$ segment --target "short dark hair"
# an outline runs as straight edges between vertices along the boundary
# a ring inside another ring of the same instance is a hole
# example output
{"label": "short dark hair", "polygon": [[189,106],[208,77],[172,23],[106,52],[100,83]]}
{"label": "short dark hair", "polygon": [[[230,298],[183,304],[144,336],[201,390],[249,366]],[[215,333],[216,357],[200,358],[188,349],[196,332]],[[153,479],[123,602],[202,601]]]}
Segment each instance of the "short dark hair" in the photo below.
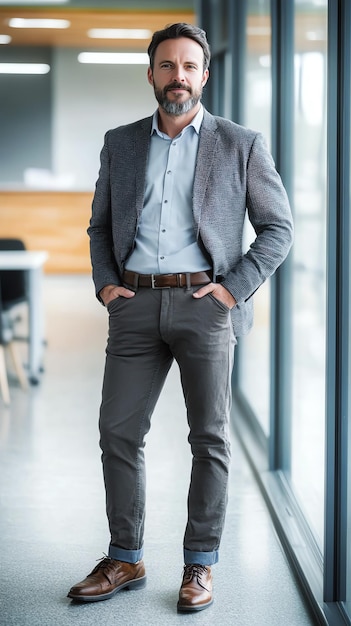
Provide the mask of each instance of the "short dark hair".
{"label": "short dark hair", "polygon": [[192,39],[202,47],[204,55],[204,71],[209,68],[210,60],[210,48],[206,36],[206,32],[200,28],[188,23],[177,23],[166,26],[164,29],[154,32],[148,48],[148,53],[150,61],[150,66],[152,70],[154,66],[155,53],[159,44],[165,40],[186,37]]}

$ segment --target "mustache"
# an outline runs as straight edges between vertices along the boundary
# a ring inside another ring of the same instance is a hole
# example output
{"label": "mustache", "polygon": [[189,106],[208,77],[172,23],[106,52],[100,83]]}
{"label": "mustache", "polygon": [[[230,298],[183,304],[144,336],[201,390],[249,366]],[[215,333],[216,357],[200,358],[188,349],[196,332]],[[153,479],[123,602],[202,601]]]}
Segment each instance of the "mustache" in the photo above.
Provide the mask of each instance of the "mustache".
{"label": "mustache", "polygon": [[173,82],[173,83],[169,85],[164,88],[164,93],[168,93],[166,92],[173,89],[180,89],[185,90],[191,93],[191,88],[181,83],[177,82]]}

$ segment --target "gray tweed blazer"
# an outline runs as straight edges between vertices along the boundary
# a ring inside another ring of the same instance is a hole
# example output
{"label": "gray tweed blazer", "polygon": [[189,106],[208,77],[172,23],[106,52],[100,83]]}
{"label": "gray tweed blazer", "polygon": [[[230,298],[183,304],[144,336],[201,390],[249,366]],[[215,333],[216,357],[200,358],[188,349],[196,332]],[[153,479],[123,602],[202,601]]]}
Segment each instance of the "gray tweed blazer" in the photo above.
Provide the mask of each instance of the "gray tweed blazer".
{"label": "gray tweed blazer", "polygon": [[[237,304],[231,311],[235,336],[248,333],[253,323],[252,295],[267,278],[272,275],[288,254],[293,238],[293,224],[288,198],[265,142],[261,134],[209,113],[205,109],[200,134],[197,162],[193,187],[193,206],[194,228],[198,242],[212,263],[215,280],[221,282],[235,297]],[[89,228],[91,257],[96,295],[107,284],[120,285],[125,262],[131,251],[143,207],[144,191],[152,118],[149,117],[107,132],[101,154],[101,165],[95,191]],[[256,234],[248,251],[243,252],[243,226],[246,212]]]}

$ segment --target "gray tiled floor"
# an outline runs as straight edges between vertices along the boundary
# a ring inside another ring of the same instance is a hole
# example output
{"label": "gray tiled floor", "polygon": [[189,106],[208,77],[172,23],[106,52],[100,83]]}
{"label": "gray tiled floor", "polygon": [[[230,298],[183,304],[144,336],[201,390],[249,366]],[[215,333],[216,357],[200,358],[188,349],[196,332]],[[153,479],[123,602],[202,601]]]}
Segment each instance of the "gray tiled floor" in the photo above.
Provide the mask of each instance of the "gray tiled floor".
{"label": "gray tiled floor", "polygon": [[40,385],[24,392],[11,380],[11,407],[6,409],[0,399],[0,501],[1,507],[0,626],[92,626],[96,624],[130,626],[193,624],[205,626],[214,622],[223,626],[304,626],[313,623],[299,593],[261,496],[238,444],[234,438],[230,499],[220,561],[214,568],[215,602],[209,609],[194,615],[178,615],[175,609],[182,568],[182,537],[185,520],[186,494],[190,462],[185,415],[176,366],[172,369],[153,419],[153,426],[147,440],[148,498],[145,551],[148,581],[146,589],[133,592],[122,592],[109,601],[84,605],[73,604],[65,596],[72,584],[83,578],[107,549],[108,539],[98,441],[97,420],[104,355],[107,312],[95,301],[90,276],[52,276],[45,278],[45,302],[47,347],[45,353],[45,371]]}

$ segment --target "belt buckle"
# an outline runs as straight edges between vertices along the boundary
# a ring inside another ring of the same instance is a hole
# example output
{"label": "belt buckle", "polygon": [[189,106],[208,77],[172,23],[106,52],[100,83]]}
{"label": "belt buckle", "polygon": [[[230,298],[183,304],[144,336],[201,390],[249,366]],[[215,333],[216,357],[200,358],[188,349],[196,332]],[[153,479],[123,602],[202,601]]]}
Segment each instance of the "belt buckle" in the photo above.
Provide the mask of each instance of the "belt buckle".
{"label": "belt buckle", "polygon": [[171,287],[158,287],[156,284],[156,276],[155,274],[151,274],[151,288],[155,290],[160,289],[168,289]]}

